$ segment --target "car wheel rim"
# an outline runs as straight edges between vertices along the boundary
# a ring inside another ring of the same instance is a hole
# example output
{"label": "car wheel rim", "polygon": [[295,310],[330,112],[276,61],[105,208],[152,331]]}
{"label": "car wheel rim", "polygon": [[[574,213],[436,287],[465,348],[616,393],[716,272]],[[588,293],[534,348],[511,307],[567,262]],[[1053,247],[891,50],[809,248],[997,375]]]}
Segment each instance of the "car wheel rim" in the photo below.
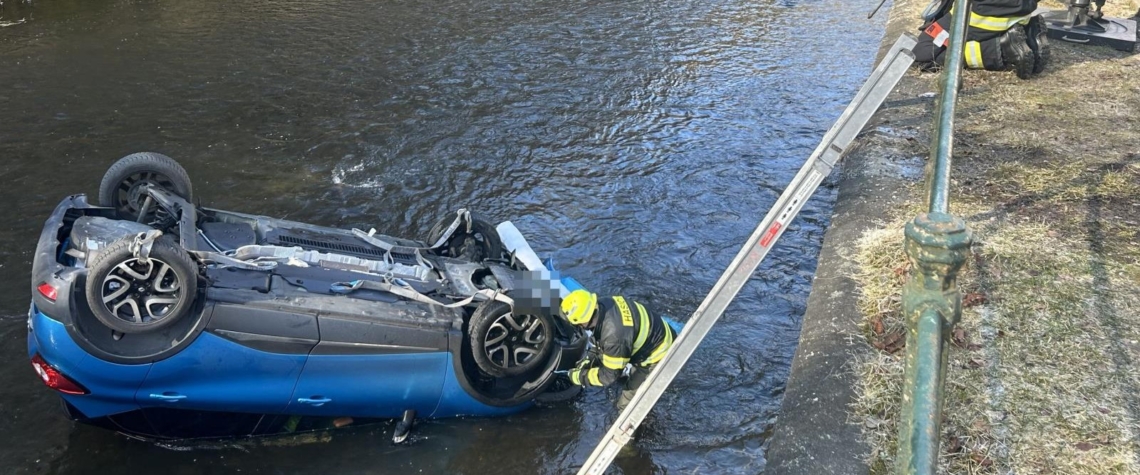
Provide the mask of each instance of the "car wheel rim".
{"label": "car wheel rim", "polygon": [[130,323],[143,325],[157,322],[170,315],[172,310],[182,299],[182,283],[173,268],[162,260],[151,257],[146,263],[136,258],[129,259],[115,266],[104,279],[102,285],[102,301],[106,309],[118,318]]}
{"label": "car wheel rim", "polygon": [[528,364],[540,355],[546,343],[546,328],[542,320],[532,315],[515,315],[508,313],[497,318],[491,325],[487,333],[484,346],[487,357],[494,364],[504,369]]}

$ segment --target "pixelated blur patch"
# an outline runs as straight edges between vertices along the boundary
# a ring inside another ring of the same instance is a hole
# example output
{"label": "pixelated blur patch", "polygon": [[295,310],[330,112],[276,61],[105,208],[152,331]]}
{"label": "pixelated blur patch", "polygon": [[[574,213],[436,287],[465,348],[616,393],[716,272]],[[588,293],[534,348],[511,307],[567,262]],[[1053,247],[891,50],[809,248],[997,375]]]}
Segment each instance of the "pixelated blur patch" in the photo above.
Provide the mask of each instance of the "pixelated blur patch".
{"label": "pixelated blur patch", "polygon": [[561,302],[557,283],[560,278],[557,271],[547,271],[521,271],[515,283],[515,288],[510,291],[509,295],[514,301],[514,309],[516,314],[535,314],[558,315],[558,308]]}

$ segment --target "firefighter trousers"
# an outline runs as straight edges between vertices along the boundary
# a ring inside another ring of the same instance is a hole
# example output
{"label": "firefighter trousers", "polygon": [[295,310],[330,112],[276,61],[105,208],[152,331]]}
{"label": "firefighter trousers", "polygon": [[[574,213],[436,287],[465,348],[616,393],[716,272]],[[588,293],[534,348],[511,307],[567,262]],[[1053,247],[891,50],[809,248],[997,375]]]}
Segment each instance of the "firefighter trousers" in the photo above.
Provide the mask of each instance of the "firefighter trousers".
{"label": "firefighter trousers", "polygon": [[[1005,69],[1006,64],[1002,56],[1000,37],[1005,32],[998,32],[967,26],[967,41],[964,52],[964,57],[967,68],[1000,71]],[[948,14],[940,18],[920,34],[914,50],[915,62],[930,67],[944,64],[952,16]],[[938,35],[937,39],[933,34]]]}

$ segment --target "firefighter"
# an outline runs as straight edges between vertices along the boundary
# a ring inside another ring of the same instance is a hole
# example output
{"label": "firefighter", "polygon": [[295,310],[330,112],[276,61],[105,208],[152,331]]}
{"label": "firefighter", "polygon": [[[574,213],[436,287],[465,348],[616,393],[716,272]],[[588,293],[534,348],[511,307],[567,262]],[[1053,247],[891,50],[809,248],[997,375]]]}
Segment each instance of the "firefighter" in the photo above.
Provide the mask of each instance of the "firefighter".
{"label": "firefighter", "polygon": [[[969,20],[964,56],[966,68],[996,71],[1014,70],[1019,78],[1026,79],[1043,71],[1049,59],[1049,49],[1045,20],[1039,15],[1032,15],[1037,8],[1037,0],[976,0],[970,3],[972,12]],[[916,62],[926,70],[932,70],[943,64],[951,26],[952,0],[934,0],[924,15],[925,20],[914,51]]]}
{"label": "firefighter", "polygon": [[601,353],[599,362],[590,357],[583,358],[567,375],[574,384],[605,387],[627,374],[621,395],[617,403],[618,410],[623,410],[657,363],[666,355],[676,336],[676,331],[665,318],[654,315],[643,304],[621,296],[599,298],[596,294],[580,289],[572,292],[562,300],[560,307],[563,316],[571,323],[592,331]]}

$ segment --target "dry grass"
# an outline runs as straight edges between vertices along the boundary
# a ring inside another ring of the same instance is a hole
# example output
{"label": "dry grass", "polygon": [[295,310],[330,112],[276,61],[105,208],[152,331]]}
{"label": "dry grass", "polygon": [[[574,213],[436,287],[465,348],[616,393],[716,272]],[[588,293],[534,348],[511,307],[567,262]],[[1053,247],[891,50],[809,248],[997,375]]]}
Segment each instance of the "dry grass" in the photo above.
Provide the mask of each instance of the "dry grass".
{"label": "dry grass", "polygon": [[[1108,261],[1094,254],[1082,238],[1067,238],[1045,225],[1028,220],[1012,223],[1009,216],[970,223],[975,235],[973,261],[959,278],[967,303],[950,348],[942,442],[944,473],[1140,473],[1140,422],[1133,406],[1140,395],[1140,377],[1131,362],[1140,361],[1140,348],[1134,343],[1140,335],[1140,279],[1135,279],[1137,264]],[[865,235],[858,244],[859,280],[863,286],[860,307],[866,317],[865,332],[874,345],[901,327],[899,292],[904,279],[899,270],[908,266],[900,246],[905,219],[900,219]],[[876,451],[872,454],[872,473],[889,473],[894,457],[902,373],[902,348],[887,348],[860,362],[860,396],[854,411]],[[968,216],[989,215],[989,211],[976,206],[957,206],[960,213]]]}
{"label": "dry grass", "polygon": [[[1140,235],[1140,70],[1140,55],[1053,42],[1053,61],[1044,74],[1024,82],[1009,73],[967,71],[958,110],[954,212],[966,218],[976,238],[971,260],[960,276],[965,306],[949,352],[940,473],[1093,474],[1140,474]],[[909,268],[902,247],[902,226],[920,210],[922,190],[915,188],[909,209],[899,210],[879,229],[868,233],[857,243],[863,334],[878,351],[858,364],[860,396],[851,411],[874,449],[870,457],[872,473],[891,473],[895,453],[902,373],[900,290]],[[1137,11],[1138,1],[1107,4],[1108,15],[1127,16]],[[933,74],[919,77],[935,90]],[[1059,7],[1058,2],[1042,2],[1042,6]]]}
{"label": "dry grass", "polygon": [[1078,161],[1063,163],[1035,165],[1014,161],[998,163],[988,175],[998,194],[1004,198],[1017,198],[1029,194],[1040,197],[1052,204],[1058,204],[1062,202],[1080,202],[1095,198],[1106,200],[1112,200],[1118,197],[1133,197],[1140,196],[1140,162],[1120,165],[1119,170],[1099,170],[1096,166]]}

